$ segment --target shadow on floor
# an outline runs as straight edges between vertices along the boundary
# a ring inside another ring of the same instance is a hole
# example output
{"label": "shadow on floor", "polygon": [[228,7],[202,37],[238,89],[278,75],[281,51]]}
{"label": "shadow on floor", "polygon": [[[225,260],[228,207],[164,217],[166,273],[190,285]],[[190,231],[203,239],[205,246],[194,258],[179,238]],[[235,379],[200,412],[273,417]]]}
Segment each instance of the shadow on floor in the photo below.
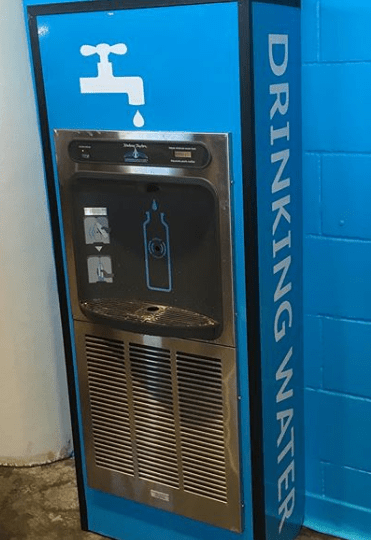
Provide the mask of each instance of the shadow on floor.
{"label": "shadow on floor", "polygon": [[[73,459],[39,467],[25,468],[16,468],[0,467],[0,540],[96,540],[103,539],[102,536],[91,533],[82,532],[80,526],[74,464]],[[298,540],[337,540],[327,536],[312,532],[304,528]]]}

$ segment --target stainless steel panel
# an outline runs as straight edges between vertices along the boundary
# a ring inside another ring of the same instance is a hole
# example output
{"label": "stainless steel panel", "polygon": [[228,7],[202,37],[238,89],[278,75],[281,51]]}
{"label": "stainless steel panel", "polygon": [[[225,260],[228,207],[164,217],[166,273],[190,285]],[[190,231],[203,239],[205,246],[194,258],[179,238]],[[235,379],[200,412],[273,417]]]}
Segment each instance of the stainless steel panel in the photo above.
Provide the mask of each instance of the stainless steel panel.
{"label": "stainless steel panel", "polygon": [[[72,176],[77,173],[88,172],[109,174],[113,176],[121,177],[125,175],[152,175],[166,177],[174,176],[188,178],[202,178],[212,185],[217,193],[219,201],[219,219],[222,262],[223,331],[220,337],[212,342],[232,347],[235,345],[232,258],[230,199],[229,136],[225,134],[201,134],[178,132],[147,132],[95,131],[54,130],[57,157],[58,175],[60,188],[63,217],[71,305],[74,319],[84,321],[89,320],[81,311],[78,299],[75,269],[76,267],[72,242],[72,220],[71,209],[67,201],[67,186]],[[172,141],[198,143],[206,145],[212,156],[211,162],[205,169],[196,169],[131,166],[106,163],[78,163],[69,158],[68,147],[71,142],[77,139],[106,140],[155,141]]]}
{"label": "stainless steel panel", "polygon": [[241,531],[240,470],[239,466],[236,369],[235,349],[209,343],[135,334],[113,329],[106,326],[76,321],[75,330],[80,391],[83,417],[85,450],[87,459],[88,482],[91,487],[234,531]]}
{"label": "stainless steel panel", "polygon": [[[59,130],[55,132],[59,183],[61,197],[71,303],[75,328],[76,348],[88,481],[90,487],[234,531],[241,532],[240,466],[239,461],[236,355],[235,346],[230,199],[229,140],[228,134],[197,134],[181,133],[71,131]],[[67,197],[69,182],[76,173],[107,173],[112,178],[133,175],[151,175],[165,177],[201,178],[212,185],[218,196],[222,268],[223,330],[219,338],[212,341],[190,340],[152,336],[126,332],[107,325],[91,323],[82,312],[79,305],[72,235],[72,216]],[[68,145],[75,139],[149,141],[173,141],[205,144],[213,158],[204,169],[169,168],[95,163],[75,163],[68,155]]]}

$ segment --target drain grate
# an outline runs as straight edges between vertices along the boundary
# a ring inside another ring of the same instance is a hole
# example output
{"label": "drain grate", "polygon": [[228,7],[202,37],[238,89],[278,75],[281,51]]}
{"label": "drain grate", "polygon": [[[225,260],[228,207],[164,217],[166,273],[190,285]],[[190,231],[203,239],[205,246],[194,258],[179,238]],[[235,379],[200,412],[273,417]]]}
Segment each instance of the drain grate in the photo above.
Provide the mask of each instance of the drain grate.
{"label": "drain grate", "polygon": [[158,305],[142,302],[134,302],[110,298],[101,298],[88,300],[81,303],[81,307],[84,312],[99,319],[110,320],[120,324],[125,329],[131,331],[137,331],[141,330],[152,333],[159,333],[159,335],[174,335],[174,330],[179,337],[195,337],[207,339],[214,339],[220,335],[221,329],[221,323],[213,319],[202,314],[172,306]]}

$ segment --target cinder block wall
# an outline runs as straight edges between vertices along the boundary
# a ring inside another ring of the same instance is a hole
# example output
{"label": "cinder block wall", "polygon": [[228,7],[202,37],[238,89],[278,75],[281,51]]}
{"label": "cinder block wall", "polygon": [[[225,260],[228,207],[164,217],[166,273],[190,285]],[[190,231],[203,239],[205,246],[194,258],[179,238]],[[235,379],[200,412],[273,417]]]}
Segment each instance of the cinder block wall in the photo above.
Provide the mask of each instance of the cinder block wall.
{"label": "cinder block wall", "polygon": [[307,525],[317,529],[355,540],[371,538],[371,209],[371,0],[303,0],[303,102],[305,277],[305,335],[307,472]]}

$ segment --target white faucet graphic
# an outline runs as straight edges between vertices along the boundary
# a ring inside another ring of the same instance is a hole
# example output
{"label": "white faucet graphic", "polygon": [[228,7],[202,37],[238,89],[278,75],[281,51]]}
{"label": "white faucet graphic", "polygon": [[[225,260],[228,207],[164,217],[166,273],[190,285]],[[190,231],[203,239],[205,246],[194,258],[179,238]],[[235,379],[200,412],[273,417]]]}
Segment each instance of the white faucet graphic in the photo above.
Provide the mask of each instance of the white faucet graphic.
{"label": "white faucet graphic", "polygon": [[[98,93],[120,93],[128,95],[128,104],[137,106],[145,104],[143,79],[137,76],[119,77],[114,77],[113,72],[112,64],[109,60],[109,54],[125,55],[127,51],[127,47],[124,43],[119,43],[112,46],[102,43],[96,46],[84,45],[81,47],[80,51],[83,56],[99,55],[100,60],[98,64],[98,77],[80,78],[80,85],[81,93],[85,94]],[[144,120],[138,109],[133,120],[135,127],[142,127],[144,124]]]}

